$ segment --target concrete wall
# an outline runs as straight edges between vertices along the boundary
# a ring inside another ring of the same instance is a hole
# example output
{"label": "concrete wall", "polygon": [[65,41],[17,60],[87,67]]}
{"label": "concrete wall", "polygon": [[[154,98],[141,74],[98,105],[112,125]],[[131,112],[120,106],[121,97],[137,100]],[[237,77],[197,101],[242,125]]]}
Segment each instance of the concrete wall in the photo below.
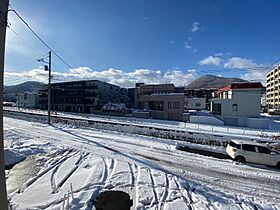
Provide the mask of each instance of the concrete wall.
{"label": "concrete wall", "polygon": [[247,127],[259,129],[267,129],[269,124],[269,119],[265,118],[248,118],[247,121]]}
{"label": "concrete wall", "polygon": [[132,113],[133,118],[134,117],[141,118],[149,118],[150,116],[149,112],[136,112]]}
{"label": "concrete wall", "polygon": [[192,116],[191,114],[190,119],[190,123],[208,124],[213,125],[224,125],[224,122],[214,117],[210,116]]}

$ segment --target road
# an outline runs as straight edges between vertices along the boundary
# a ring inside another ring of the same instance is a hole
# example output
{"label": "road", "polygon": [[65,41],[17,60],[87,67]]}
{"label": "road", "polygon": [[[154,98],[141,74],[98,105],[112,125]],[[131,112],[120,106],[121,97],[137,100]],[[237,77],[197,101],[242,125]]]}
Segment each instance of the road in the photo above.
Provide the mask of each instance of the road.
{"label": "road", "polygon": [[258,165],[248,164],[240,165],[230,160],[219,159],[181,151],[175,149],[176,141],[151,137],[107,131],[91,129],[79,129],[68,127],[64,125],[57,125],[49,126],[42,124],[28,122],[5,117],[4,121],[5,135],[12,139],[13,135],[25,139],[38,139],[42,142],[65,146],[92,153],[98,156],[110,158],[117,160],[125,161],[132,164],[143,165],[178,177],[191,183],[189,187],[195,191],[199,191],[201,185],[210,191],[203,191],[199,192],[211,203],[211,198],[217,196],[223,197],[232,200],[239,205],[241,209],[248,205],[252,209],[260,207],[253,204],[254,199],[259,199],[264,202],[272,209],[280,209],[280,180],[280,171],[276,169]]}

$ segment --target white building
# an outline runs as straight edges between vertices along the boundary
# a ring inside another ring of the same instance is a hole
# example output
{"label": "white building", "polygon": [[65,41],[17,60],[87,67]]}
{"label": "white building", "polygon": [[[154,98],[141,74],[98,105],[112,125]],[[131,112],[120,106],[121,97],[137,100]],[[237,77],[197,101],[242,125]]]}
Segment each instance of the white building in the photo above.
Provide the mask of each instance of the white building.
{"label": "white building", "polygon": [[267,94],[267,102],[270,108],[278,110],[280,110],[280,65],[274,68],[274,69],[267,73],[267,86],[266,90]]}
{"label": "white building", "polygon": [[261,98],[261,93],[263,89],[262,83],[234,83],[228,86],[222,88],[218,90],[217,94],[218,98],[210,99],[210,108],[212,113],[218,118],[224,121],[225,125],[240,126],[246,126],[250,127],[263,128],[267,126],[264,121],[260,120]]}
{"label": "white building", "polygon": [[206,98],[199,98],[193,97],[195,98],[185,97],[184,102],[184,109],[187,110],[205,110],[206,108]]}
{"label": "white building", "polygon": [[17,94],[17,98],[16,105],[17,107],[26,108],[36,108],[38,107],[39,99],[38,94],[35,92],[25,92],[23,93]]}

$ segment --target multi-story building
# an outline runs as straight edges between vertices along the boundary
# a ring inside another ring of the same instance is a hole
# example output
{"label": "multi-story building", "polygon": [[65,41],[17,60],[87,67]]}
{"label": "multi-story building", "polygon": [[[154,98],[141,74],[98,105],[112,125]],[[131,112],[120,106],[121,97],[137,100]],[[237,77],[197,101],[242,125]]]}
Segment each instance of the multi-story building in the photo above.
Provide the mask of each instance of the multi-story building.
{"label": "multi-story building", "polygon": [[[97,80],[86,80],[84,81],[73,81],[69,82],[55,83],[51,85],[51,100],[52,110],[72,112],[76,112],[91,113],[95,110],[100,110],[103,105],[110,102],[117,103],[125,103],[127,100],[127,92],[124,88],[104,82]],[[47,85],[40,92],[40,104],[41,108],[46,109],[47,107]]]}
{"label": "multi-story building", "polygon": [[17,100],[16,102],[16,106],[22,108],[38,108],[39,102],[39,97],[37,92],[23,92],[25,93],[20,93],[16,95]]}
{"label": "multi-story building", "polygon": [[280,110],[280,64],[272,70],[266,75],[267,79],[266,94],[267,94],[266,99],[267,97],[267,103],[270,109]]}
{"label": "multi-story building", "polygon": [[233,83],[230,85],[222,88],[218,90],[217,94],[218,98],[214,98],[210,99],[210,109],[213,114],[218,118],[222,120],[226,125],[239,126],[247,126],[249,118],[260,118],[261,100],[260,100],[263,87],[261,83],[257,82],[258,83]]}

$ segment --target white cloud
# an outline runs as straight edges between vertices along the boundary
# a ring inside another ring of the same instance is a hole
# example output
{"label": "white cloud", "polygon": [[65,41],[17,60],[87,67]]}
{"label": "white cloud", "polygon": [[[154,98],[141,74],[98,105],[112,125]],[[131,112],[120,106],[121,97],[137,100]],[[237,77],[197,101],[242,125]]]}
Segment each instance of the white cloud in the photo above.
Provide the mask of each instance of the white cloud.
{"label": "white cloud", "polygon": [[258,67],[261,66],[253,61],[253,60],[245,58],[237,57],[232,57],[231,59],[230,57],[224,65],[225,68],[233,68],[242,69]]}
{"label": "white cloud", "polygon": [[223,61],[223,59],[219,57],[209,56],[206,58],[205,58],[198,62],[200,65],[212,65],[219,66]]}
{"label": "white cloud", "polygon": [[185,47],[185,49],[192,49],[192,46],[188,43],[190,42],[185,41],[184,43]]}
{"label": "white cloud", "polygon": [[195,21],[192,25],[191,29],[189,29],[193,32],[195,32],[199,31],[200,27],[200,23]]}
{"label": "white cloud", "polygon": [[213,55],[215,56],[219,56],[219,57],[224,55],[222,54],[224,53],[217,53]]}
{"label": "white cloud", "polygon": [[231,59],[230,57],[224,65],[225,68],[234,68],[242,70],[244,70],[244,73],[241,73],[240,77],[243,79],[253,81],[259,81],[263,82],[264,85],[265,83],[266,77],[266,73],[271,69],[264,70],[264,69],[266,65],[262,64],[259,64],[255,62],[251,59],[244,58],[238,57],[232,57]]}
{"label": "white cloud", "polygon": [[[147,84],[173,83],[177,86],[182,86],[188,84],[198,77],[195,69],[183,71],[176,69],[170,71],[164,72],[157,70],[141,69],[137,69],[131,72],[125,72],[121,70],[110,68],[108,70],[100,71],[95,71],[87,67],[80,67],[75,69],[71,69],[67,72],[52,72],[53,78],[53,82],[67,81],[80,80],[86,80],[95,79],[107,82],[124,87],[134,87],[136,82],[143,82]],[[17,78],[36,81],[47,82],[48,72],[40,68],[34,69],[18,73],[10,72],[5,72],[5,81],[12,81]],[[9,82],[6,83],[9,85]]]}
{"label": "white cloud", "polygon": [[196,53],[198,50],[197,49],[192,47],[189,42],[185,41],[184,40],[185,49],[190,50],[194,53]]}

